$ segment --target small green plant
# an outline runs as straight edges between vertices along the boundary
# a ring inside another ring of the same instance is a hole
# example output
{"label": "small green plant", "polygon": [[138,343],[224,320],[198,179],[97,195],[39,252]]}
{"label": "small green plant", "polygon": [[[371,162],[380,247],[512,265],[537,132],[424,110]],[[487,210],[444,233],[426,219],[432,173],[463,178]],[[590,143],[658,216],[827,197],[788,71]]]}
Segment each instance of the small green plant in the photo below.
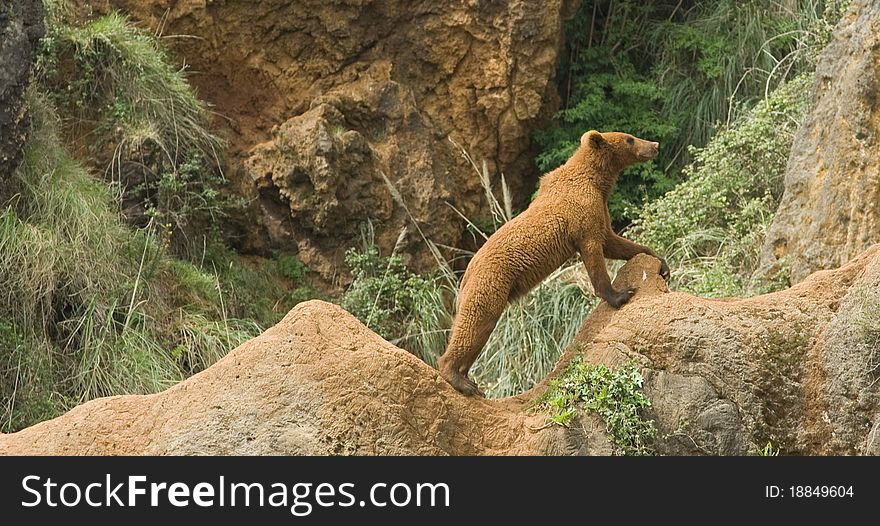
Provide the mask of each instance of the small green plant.
{"label": "small green plant", "polygon": [[307,265],[295,256],[287,255],[278,258],[279,265],[283,276],[298,285],[304,283],[309,270]]}
{"label": "small green plant", "polygon": [[284,255],[277,258],[280,271],[282,276],[291,281],[293,286],[286,298],[286,303],[292,306],[304,301],[312,299],[321,298],[322,296],[307,279],[309,271],[308,266],[297,257],[292,255]]}
{"label": "small green plant", "polygon": [[769,440],[765,446],[757,450],[757,456],[778,456],[780,453],[780,449],[774,446]]}
{"label": "small green plant", "polygon": [[[277,257],[272,259],[254,258],[242,258],[226,245],[215,240],[208,244],[200,266],[203,272],[215,278],[215,290],[220,289],[227,302],[227,311],[230,317],[253,320],[262,327],[267,327],[275,324],[298,302],[322,296],[306,282],[298,283],[294,282],[292,290],[286,280],[291,280],[290,276],[285,274],[285,266]],[[292,257],[287,266],[287,274],[292,275],[291,270],[302,271],[304,277],[307,270],[304,265],[291,262],[296,259]]]}
{"label": "small green plant", "polygon": [[138,178],[140,182],[127,189],[127,195],[123,196],[123,200],[135,200],[144,210],[144,220],[151,220],[156,224],[165,225],[169,235],[183,234],[183,229],[191,226],[192,221],[204,221],[210,233],[209,225],[213,225],[218,218],[225,213],[225,209],[233,206],[231,201],[221,196],[220,189],[226,182],[218,170],[205,161],[202,152],[187,152],[179,164],[165,166],[157,178],[150,177]]}
{"label": "small green plant", "polygon": [[445,332],[442,327],[448,327],[441,289],[437,280],[431,276],[423,276],[410,272],[406,267],[402,257],[394,253],[386,257],[381,256],[376,245],[370,241],[362,250],[350,249],[346,254],[345,260],[349,267],[353,278],[341,301],[342,306],[383,337],[406,348],[432,365],[445,346]]}
{"label": "small green plant", "polygon": [[625,455],[651,455],[650,441],[656,436],[656,429],[652,421],[642,418],[641,412],[652,405],[642,392],[643,378],[635,364],[630,362],[612,371],[602,364],[591,364],[578,355],[560,377],[551,381],[549,388],[538,401],[538,406],[549,412],[551,420],[559,425],[568,426],[575,415],[579,406],[600,416],[604,422],[618,454]]}

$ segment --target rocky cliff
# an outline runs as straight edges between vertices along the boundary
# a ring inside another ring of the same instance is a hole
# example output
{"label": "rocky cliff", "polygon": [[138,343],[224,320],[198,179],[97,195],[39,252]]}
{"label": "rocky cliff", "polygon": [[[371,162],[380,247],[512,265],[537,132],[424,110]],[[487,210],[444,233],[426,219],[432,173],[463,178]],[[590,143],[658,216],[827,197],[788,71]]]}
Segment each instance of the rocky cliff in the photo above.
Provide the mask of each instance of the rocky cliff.
{"label": "rocky cliff", "polygon": [[[276,326],[231,352],[217,364],[162,393],[144,396],[118,396],[91,401],[58,418],[0,438],[0,454],[609,454],[613,450],[600,418],[585,413],[568,428],[550,424],[547,416],[531,404],[549,380],[520,396],[502,400],[473,399],[460,395],[419,359],[381,339],[339,307],[316,300],[298,305]],[[588,319],[550,378],[556,376],[575,355],[612,367],[632,358],[640,364],[658,433],[654,448],[661,454],[747,454],[770,440],[786,454],[880,454],[880,329],[876,321],[880,306],[880,248],[879,244],[838,270],[817,272],[789,290],[747,299],[706,299],[668,291],[659,274],[659,260],[638,255],[619,272],[615,285],[640,287],[632,302],[617,311],[603,304]]]}
{"label": "rocky cliff", "polygon": [[848,12],[838,24],[831,43],[823,52],[817,70],[813,111],[795,136],[786,171],[784,196],[765,240],[759,274],[774,274],[788,266],[793,283],[799,281],[815,270],[839,266],[880,239],[880,161],[877,154],[880,149],[880,105],[877,100],[880,89],[880,4],[870,0],[854,0]]}
{"label": "rocky cliff", "polygon": [[[487,160],[490,173],[504,174],[521,204],[537,179],[530,133],[559,107],[553,78],[562,37],[561,21],[575,11],[576,0],[549,0],[412,2],[399,0],[319,1],[313,0],[244,2],[204,1],[159,2],[152,0],[105,0],[97,2],[77,2],[81,11],[105,12],[114,7],[168,36],[177,57],[189,66],[198,94],[213,104],[230,140],[231,167],[228,171],[240,193],[256,203],[253,216],[242,218],[240,242],[244,250],[259,251],[274,248],[300,251],[300,258],[329,281],[335,277],[345,249],[356,241],[359,225],[371,220],[377,228],[379,246],[390,251],[410,212],[426,235],[438,244],[460,245],[465,224],[446,202],[473,219],[485,218],[488,212],[475,173],[448,139],[452,138],[479,161]],[[405,253],[426,255],[424,245],[411,227]],[[383,175],[393,184],[408,209],[394,199]],[[416,267],[427,259],[416,256]]]}
{"label": "rocky cliff", "polygon": [[4,195],[4,182],[18,165],[21,158],[21,148],[27,135],[29,123],[24,96],[30,78],[32,66],[35,60],[38,43],[44,32],[42,0],[22,0],[14,3],[4,2],[0,5],[0,198]]}

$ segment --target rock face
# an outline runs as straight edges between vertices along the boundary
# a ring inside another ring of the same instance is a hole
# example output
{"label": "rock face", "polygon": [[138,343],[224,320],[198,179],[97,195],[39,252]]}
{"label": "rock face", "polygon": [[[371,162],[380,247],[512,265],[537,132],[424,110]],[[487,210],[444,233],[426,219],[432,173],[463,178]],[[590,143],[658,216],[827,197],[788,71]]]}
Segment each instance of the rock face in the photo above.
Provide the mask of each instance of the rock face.
{"label": "rock face", "polygon": [[[584,350],[589,361],[614,365],[632,357],[644,366],[645,391],[653,404],[653,414],[658,430],[657,451],[664,454],[743,454],[770,441],[785,454],[865,454],[869,432],[880,420],[880,327],[876,322],[880,304],[880,245],[876,245],[839,270],[817,272],[789,290],[746,299],[702,299],[682,293],[663,293],[662,282],[641,293],[649,297],[616,313],[597,311],[587,322],[578,340],[586,342]],[[602,313],[610,317],[606,324],[598,318]]]}
{"label": "rock face", "polygon": [[799,281],[815,270],[839,266],[880,239],[880,108],[877,98],[880,87],[880,3],[868,0],[854,0],[848,12],[837,26],[832,42],[823,52],[817,71],[813,110],[795,138],[786,171],[784,195],[765,242],[759,275],[774,274],[787,264],[793,282]]}
{"label": "rock face", "polygon": [[[328,277],[333,274],[351,239],[358,233],[362,224],[371,221],[377,226],[376,233],[380,246],[392,247],[411,213],[418,220],[425,235],[435,240],[444,238],[444,232],[454,237],[445,239],[446,244],[457,244],[461,233],[449,228],[460,221],[453,209],[443,202],[454,203],[462,188],[457,188],[449,170],[459,161],[450,144],[419,112],[411,91],[391,79],[391,62],[374,62],[355,82],[314,99],[310,110],[287,121],[276,130],[273,139],[252,148],[245,167],[258,188],[263,218],[272,247],[293,245],[309,266]],[[418,254],[424,243],[411,227],[408,251]]]}
{"label": "rock face", "polygon": [[[79,4],[102,12],[114,7],[167,34],[198,36],[167,41],[196,74],[190,78],[202,97],[214,104],[228,126],[233,166],[228,172],[245,197],[258,198],[257,227],[242,239],[243,248],[258,251],[268,248],[301,249],[301,258],[328,279],[334,275],[344,249],[358,237],[358,225],[369,220],[376,226],[381,247],[390,249],[408,218],[401,205],[390,202],[389,191],[377,176],[381,171],[396,187],[414,218],[434,242],[458,246],[466,225],[443,201],[449,202],[470,218],[481,219],[489,214],[475,173],[447,138],[452,138],[478,160],[487,159],[490,173],[503,173],[521,204],[537,179],[530,134],[559,107],[553,78],[562,37],[561,21],[575,11],[577,0],[549,0],[411,2],[402,0],[317,1],[313,0],[244,2],[216,1],[161,2],[153,0],[106,0]],[[425,253],[424,244],[413,234],[407,253]],[[332,228],[337,243],[327,244],[324,231]]]}
{"label": "rock face", "polygon": [[21,148],[26,138],[29,125],[27,110],[24,100],[25,90],[30,80],[31,68],[35,60],[38,43],[44,32],[42,0],[22,0],[13,3],[3,2],[0,6],[0,196],[5,181],[18,165],[21,158]]}
{"label": "rock face", "polygon": [[[298,305],[281,323],[235,350],[213,366],[159,395],[120,396],[90,401],[55,419],[0,438],[0,454],[601,454],[612,452],[602,421],[586,413],[568,429],[549,424],[547,416],[531,406],[549,380],[520,396],[495,401],[462,397],[422,361],[382,340],[340,308],[317,300]],[[789,290],[742,300],[702,299],[682,293],[669,293],[659,274],[659,260],[639,255],[620,270],[615,286],[640,286],[631,303],[616,311],[603,304],[588,319],[550,378],[556,376],[576,354],[612,366],[632,358],[640,362],[658,433],[655,448],[661,454],[746,454],[771,441],[786,454],[880,454],[880,330],[875,319],[880,309],[880,248],[878,244],[839,270],[818,272]]]}

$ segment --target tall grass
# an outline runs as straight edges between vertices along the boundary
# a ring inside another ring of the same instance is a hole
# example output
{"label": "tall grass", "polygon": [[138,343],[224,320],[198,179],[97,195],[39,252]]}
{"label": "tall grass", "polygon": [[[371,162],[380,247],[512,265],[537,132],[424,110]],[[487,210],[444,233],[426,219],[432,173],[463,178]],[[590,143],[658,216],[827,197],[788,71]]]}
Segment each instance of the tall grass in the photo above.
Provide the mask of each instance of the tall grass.
{"label": "tall grass", "polygon": [[146,141],[154,141],[171,163],[177,164],[188,151],[200,151],[210,158],[217,157],[222,142],[204,127],[208,114],[204,103],[196,97],[182,70],[176,68],[159,43],[156,35],[132,25],[126,17],[116,12],[97,18],[82,25],[68,23],[63,14],[55,11],[48,25],[49,32],[39,66],[44,79],[61,80],[66,73],[54,70],[68,59],[75,70],[67,80],[73,81],[63,97],[81,111],[83,117],[94,116],[90,104],[97,103],[110,113],[105,116],[119,126],[120,140],[117,150],[120,155],[127,149],[136,149]]}
{"label": "tall grass", "polygon": [[802,72],[811,70],[816,48],[824,45],[826,7],[833,5],[835,10],[840,2],[820,0],[755,0],[743,1],[722,0],[710,2],[695,2],[681,23],[664,20],[651,25],[647,32],[651,47],[659,51],[656,58],[658,83],[664,93],[662,111],[665,117],[678,119],[679,134],[672,147],[684,154],[688,145],[704,146],[710,140],[719,124],[728,126],[758,100],[766,97],[772,89]]}
{"label": "tall grass", "polygon": [[473,377],[490,397],[510,396],[527,390],[546,377],[552,370],[565,348],[571,343],[587,316],[598,303],[597,299],[587,296],[587,292],[576,283],[564,279],[565,274],[580,265],[572,262],[549,277],[524,298],[508,306],[472,370]]}
{"label": "tall grass", "polygon": [[[33,120],[30,138],[24,149],[23,161],[8,183],[14,196],[0,208],[0,412],[0,429],[7,432],[52,416],[81,401],[110,394],[155,392],[216,361],[225,352],[258,332],[257,324],[226,317],[222,304],[222,292],[217,281],[219,299],[206,294],[180,274],[151,229],[132,230],[121,221],[116,198],[105,183],[96,180],[72,158],[59,138],[59,123],[47,99],[32,89],[28,99]],[[197,297],[200,301],[181,304],[174,297]],[[184,289],[186,294],[170,295],[168,290]]]}
{"label": "tall grass", "polygon": [[106,186],[92,179],[68,154],[58,138],[58,123],[47,100],[31,91],[29,101],[33,121],[31,137],[24,150],[23,161],[11,182],[16,193],[9,206],[0,211],[0,272],[4,286],[0,288],[0,308],[15,315],[13,320],[30,328],[46,327],[59,311],[69,307],[68,299],[87,304],[83,291],[89,291],[96,297],[113,297],[130,279],[126,272],[130,267],[134,250],[156,253],[157,247],[150,247],[146,237],[137,238],[139,246],[119,219],[114,201]]}
{"label": "tall grass", "polygon": [[[220,210],[222,177],[219,168],[220,141],[207,129],[208,111],[160,45],[158,36],[137,28],[115,13],[79,25],[64,13],[63,2],[48,1],[47,33],[29,100],[33,124],[20,167],[4,185],[0,206],[0,430],[11,431],[57,414],[75,404],[101,395],[156,392],[210,365],[228,351],[277,320],[293,300],[276,278],[282,274],[277,261],[250,266],[230,251],[211,233]],[[174,258],[172,238],[184,237],[198,224],[201,237],[199,265]],[[97,178],[75,156],[80,155],[106,174]]]}

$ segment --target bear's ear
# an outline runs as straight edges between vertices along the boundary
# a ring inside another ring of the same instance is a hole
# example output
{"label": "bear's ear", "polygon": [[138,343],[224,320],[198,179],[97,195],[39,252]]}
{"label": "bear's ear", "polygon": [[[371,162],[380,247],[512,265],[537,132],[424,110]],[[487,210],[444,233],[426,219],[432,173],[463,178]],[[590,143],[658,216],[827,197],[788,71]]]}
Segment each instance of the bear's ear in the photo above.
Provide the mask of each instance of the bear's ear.
{"label": "bear's ear", "polygon": [[604,138],[601,133],[595,130],[591,130],[582,135],[581,142],[581,146],[587,146],[598,147],[604,142]]}

